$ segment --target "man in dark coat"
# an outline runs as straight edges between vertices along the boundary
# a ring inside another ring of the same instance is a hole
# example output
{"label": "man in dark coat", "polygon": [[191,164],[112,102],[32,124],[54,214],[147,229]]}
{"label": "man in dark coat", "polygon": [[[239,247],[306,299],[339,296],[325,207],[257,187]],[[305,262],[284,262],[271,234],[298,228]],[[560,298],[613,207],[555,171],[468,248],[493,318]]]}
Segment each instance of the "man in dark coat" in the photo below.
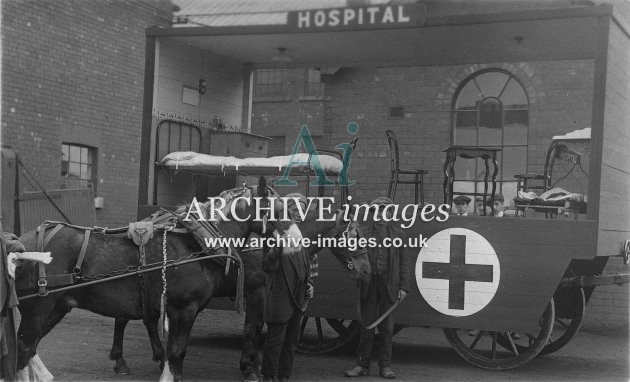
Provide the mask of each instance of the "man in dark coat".
{"label": "man in dark coat", "polygon": [[24,247],[18,240],[17,236],[10,233],[3,233],[1,223],[0,225],[0,252],[1,256],[0,267],[0,304],[1,308],[0,317],[0,380],[15,380],[16,376],[17,360],[17,342],[15,320],[15,314],[17,314],[17,295],[15,294],[14,281],[8,276],[7,265],[7,257],[10,252],[24,252]]}
{"label": "man in dark coat", "polygon": [[313,288],[309,278],[309,265],[304,248],[299,254],[291,255],[283,254],[279,248],[266,248],[263,254],[263,269],[266,273],[266,282],[264,296],[264,309],[263,318],[267,325],[267,333],[263,351],[263,356],[261,373],[264,381],[288,381],[291,374],[295,350],[299,342],[301,321],[306,307],[307,298],[311,298],[313,294]]}
{"label": "man in dark coat", "polygon": [[[361,283],[361,314],[364,325],[369,325],[376,321],[378,317],[384,313],[398,300],[402,301],[406,296],[410,287],[410,262],[408,254],[401,248],[382,248],[370,248],[368,252],[372,271],[371,280],[367,283]],[[379,340],[379,373],[383,378],[390,379],[395,378],[395,374],[391,368],[392,342],[394,323],[391,313],[378,324]],[[367,230],[367,237],[375,237],[378,244],[382,243],[385,237],[403,237],[402,230],[398,227],[393,226],[394,223],[383,222],[383,213],[386,206],[394,203],[390,198],[380,197],[371,202],[370,206],[379,206],[376,211],[379,221],[372,222]],[[345,377],[356,377],[369,375],[369,371],[374,340],[375,329],[366,329],[362,327],[357,354],[357,366],[345,372]]]}

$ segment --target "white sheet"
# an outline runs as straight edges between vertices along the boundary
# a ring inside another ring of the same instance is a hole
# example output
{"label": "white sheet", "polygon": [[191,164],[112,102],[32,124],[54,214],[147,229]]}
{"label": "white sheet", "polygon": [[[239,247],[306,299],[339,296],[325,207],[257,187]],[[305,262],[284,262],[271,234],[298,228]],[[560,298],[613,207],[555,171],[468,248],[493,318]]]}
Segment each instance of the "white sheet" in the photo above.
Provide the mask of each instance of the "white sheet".
{"label": "white sheet", "polygon": [[591,128],[589,127],[587,128],[582,129],[578,130],[575,130],[566,134],[552,137],[552,140],[590,140],[591,136]]}
{"label": "white sheet", "polygon": [[[266,158],[241,158],[209,155],[192,152],[172,152],[164,157],[160,163],[168,168],[176,170],[186,170],[210,173],[233,171],[241,171],[245,173],[260,173],[268,171],[270,176],[275,172],[283,172],[289,164],[292,156],[277,156]],[[328,174],[339,174],[343,167],[342,161],[330,155],[317,155],[324,171]],[[293,158],[293,167],[299,171],[304,171],[309,169],[313,170],[313,164],[309,162],[309,154],[296,154]],[[302,163],[302,165],[298,165],[294,162]]]}

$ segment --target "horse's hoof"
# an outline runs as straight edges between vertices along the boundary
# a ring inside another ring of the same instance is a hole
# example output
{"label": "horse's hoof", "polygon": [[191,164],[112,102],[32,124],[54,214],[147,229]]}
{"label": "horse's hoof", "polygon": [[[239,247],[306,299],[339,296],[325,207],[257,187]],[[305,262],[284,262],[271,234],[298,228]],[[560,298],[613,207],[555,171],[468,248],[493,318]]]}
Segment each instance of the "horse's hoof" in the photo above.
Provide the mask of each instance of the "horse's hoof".
{"label": "horse's hoof", "polygon": [[124,361],[122,362],[117,361],[115,366],[114,367],[114,372],[118,375],[130,375],[130,370]]}
{"label": "horse's hoof", "polygon": [[257,374],[253,372],[249,372],[251,373],[244,374],[243,377],[243,382],[258,382],[259,379],[258,378]]}

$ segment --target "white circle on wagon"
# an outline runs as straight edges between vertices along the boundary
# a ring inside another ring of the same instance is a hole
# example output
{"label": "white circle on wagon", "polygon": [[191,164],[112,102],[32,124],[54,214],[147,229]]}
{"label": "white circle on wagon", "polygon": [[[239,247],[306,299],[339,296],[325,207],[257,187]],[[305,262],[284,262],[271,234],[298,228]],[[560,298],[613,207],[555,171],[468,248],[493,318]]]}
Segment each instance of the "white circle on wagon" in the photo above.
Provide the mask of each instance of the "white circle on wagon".
{"label": "white circle on wagon", "polygon": [[415,274],[418,287],[422,296],[429,305],[443,314],[453,316],[468,316],[480,311],[489,304],[497,291],[500,280],[500,267],[498,258],[493,247],[483,236],[476,232],[465,228],[450,228],[437,233],[427,240],[425,247],[421,248],[416,264]]}

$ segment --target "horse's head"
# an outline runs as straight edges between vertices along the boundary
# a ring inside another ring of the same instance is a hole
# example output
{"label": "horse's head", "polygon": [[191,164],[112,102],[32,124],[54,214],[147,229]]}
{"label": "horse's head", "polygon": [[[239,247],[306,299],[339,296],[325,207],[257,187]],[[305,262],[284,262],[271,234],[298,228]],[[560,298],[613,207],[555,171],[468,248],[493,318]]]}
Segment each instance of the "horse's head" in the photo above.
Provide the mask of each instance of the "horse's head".
{"label": "horse's head", "polygon": [[311,245],[306,249],[310,252],[317,252],[323,247],[328,248],[350,274],[351,278],[367,281],[371,272],[367,250],[364,246],[360,246],[360,239],[364,237],[358,223],[350,221],[343,221],[342,212],[328,212],[328,208],[320,209],[316,203],[312,203],[300,194],[294,193],[284,196],[288,199],[287,205],[294,219],[299,222],[300,228],[304,237],[311,239]]}
{"label": "horse's head", "polygon": [[302,233],[289,213],[285,211],[286,206],[279,198],[278,193],[268,185],[265,178],[261,177],[257,187],[243,185],[242,187],[222,192],[219,197],[214,199],[216,203],[222,203],[221,210],[226,218],[222,226],[229,227],[230,235],[245,237],[252,232],[264,237],[271,237],[275,239],[275,243],[281,243],[285,249],[285,253],[297,253],[301,248]]}

